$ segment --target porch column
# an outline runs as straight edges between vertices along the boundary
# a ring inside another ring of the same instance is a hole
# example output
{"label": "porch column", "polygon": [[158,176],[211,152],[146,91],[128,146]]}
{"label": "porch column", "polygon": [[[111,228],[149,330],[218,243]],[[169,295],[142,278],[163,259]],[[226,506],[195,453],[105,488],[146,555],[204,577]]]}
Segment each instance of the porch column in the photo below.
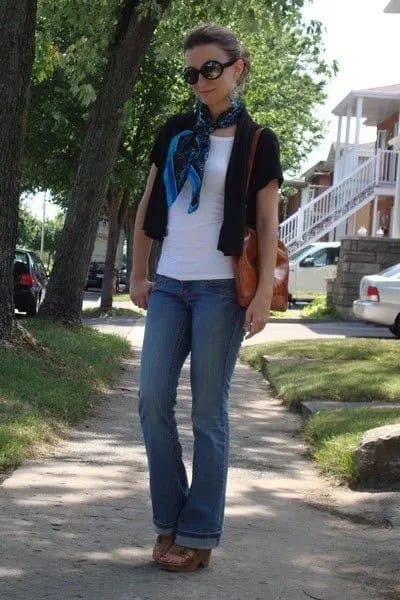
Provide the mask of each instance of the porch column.
{"label": "porch column", "polygon": [[349,104],[347,108],[347,114],[346,119],[347,117],[346,128],[345,147],[345,151],[347,151],[349,144],[350,135],[351,115],[351,105]]}
{"label": "porch column", "polygon": [[350,137],[350,133],[352,113],[352,107],[350,103],[347,108],[347,113],[346,120],[347,118],[346,129],[345,145],[344,147],[342,156],[341,167],[340,179],[342,179],[352,170],[351,166],[349,169],[349,153]]}
{"label": "porch column", "polygon": [[399,107],[399,111],[397,127],[397,137],[399,137],[400,135],[400,105]]}
{"label": "porch column", "polygon": [[394,238],[400,238],[400,130],[399,130],[393,150],[397,151],[397,158],[396,163],[397,167],[396,182],[395,193],[393,207],[391,217],[391,223],[389,235]]}
{"label": "porch column", "polygon": [[373,202],[373,213],[372,217],[371,234],[372,237],[376,237],[377,224],[377,220],[378,200],[378,196],[375,195]]}
{"label": "porch column", "polygon": [[356,119],[355,140],[355,145],[358,146],[359,144],[360,130],[361,122],[363,107],[363,97],[357,97],[356,114]]}
{"label": "porch column", "polygon": [[339,168],[340,160],[340,149],[341,139],[342,127],[343,117],[341,114],[338,118],[338,128],[336,145],[335,154],[335,161],[333,179],[333,183],[336,183],[340,178]]}

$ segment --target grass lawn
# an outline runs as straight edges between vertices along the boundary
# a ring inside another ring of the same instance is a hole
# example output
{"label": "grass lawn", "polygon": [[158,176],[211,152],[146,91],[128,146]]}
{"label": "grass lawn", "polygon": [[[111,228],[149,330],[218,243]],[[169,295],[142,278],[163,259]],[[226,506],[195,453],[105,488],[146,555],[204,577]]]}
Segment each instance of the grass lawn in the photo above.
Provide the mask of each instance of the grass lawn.
{"label": "grass lawn", "polygon": [[100,307],[93,308],[87,308],[82,311],[82,317],[85,318],[111,317],[140,317],[145,313],[141,309],[135,308],[128,308],[114,307],[109,310],[105,312],[100,309]]}
{"label": "grass lawn", "polygon": [[[132,302],[130,298],[129,294],[125,294],[119,293],[120,294],[115,294],[113,295],[113,299],[114,301],[125,302]],[[132,305],[133,307],[133,304]]]}
{"label": "grass lawn", "polygon": [[299,362],[279,362],[268,365],[268,378],[276,393],[288,405],[295,405],[301,401],[310,400],[360,401],[381,400],[387,402],[400,401],[400,345],[397,340],[375,339],[342,339],[338,340],[292,340],[288,342],[277,342],[244,347],[241,351],[241,359],[260,371],[263,367],[262,355],[270,355],[299,358]]}
{"label": "grass lawn", "polygon": [[308,304],[300,309],[292,309],[285,312],[271,311],[271,316],[284,319],[287,318],[298,318],[306,320],[311,318],[313,319],[330,320],[334,319],[343,320],[339,313],[335,309],[335,308],[327,304],[327,298],[325,294],[319,294]]}
{"label": "grass lawn", "polygon": [[127,341],[116,336],[102,334],[89,327],[67,328],[50,322],[37,319],[28,319],[23,322],[25,328],[33,335],[40,344],[38,348],[23,346],[10,349],[0,349],[0,471],[15,467],[27,457],[35,455],[35,451],[42,445],[56,440],[58,431],[75,422],[92,408],[94,394],[102,391],[111,383],[117,372],[122,358],[130,353],[130,348]]}
{"label": "grass lawn", "polygon": [[304,439],[311,445],[313,456],[322,472],[333,475],[343,482],[352,484],[356,483],[355,452],[361,441],[363,434],[370,429],[394,423],[400,422],[400,408],[370,408],[330,411],[318,413],[306,421],[303,428]]}
{"label": "grass lawn", "polygon": [[[374,400],[386,403],[400,403],[400,370],[399,365],[400,345],[398,340],[351,339],[345,340],[296,340],[288,342],[278,342],[245,347],[241,352],[241,359],[260,371],[264,369],[263,356],[267,355],[298,358],[298,361],[269,363],[266,375],[275,392],[287,406],[294,407],[300,402],[307,400],[366,401]],[[355,483],[355,450],[359,444],[363,433],[370,429],[392,423],[400,422],[400,408],[361,408],[325,411],[315,415],[305,422],[303,430],[304,436],[321,471],[334,475],[344,482]]]}
{"label": "grass lawn", "polygon": [[303,317],[301,309],[290,309],[285,312],[273,311],[270,313],[272,317],[284,319],[301,318]]}

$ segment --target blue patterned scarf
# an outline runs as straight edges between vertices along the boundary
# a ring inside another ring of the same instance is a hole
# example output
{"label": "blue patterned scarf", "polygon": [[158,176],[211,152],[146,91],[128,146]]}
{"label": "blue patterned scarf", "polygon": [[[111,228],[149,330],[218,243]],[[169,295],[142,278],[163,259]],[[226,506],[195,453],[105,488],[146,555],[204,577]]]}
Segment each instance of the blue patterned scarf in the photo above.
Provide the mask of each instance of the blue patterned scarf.
{"label": "blue patterned scarf", "polygon": [[204,171],[210,148],[210,135],[215,129],[226,128],[238,123],[244,107],[243,101],[239,98],[232,100],[230,108],[218,116],[215,122],[206,104],[200,104],[196,109],[196,122],[192,130],[184,130],[172,138],[169,147],[163,177],[168,207],[172,205],[181,191],[187,179],[192,186],[192,198],[188,208],[188,214],[196,211],[199,205],[201,187]]}

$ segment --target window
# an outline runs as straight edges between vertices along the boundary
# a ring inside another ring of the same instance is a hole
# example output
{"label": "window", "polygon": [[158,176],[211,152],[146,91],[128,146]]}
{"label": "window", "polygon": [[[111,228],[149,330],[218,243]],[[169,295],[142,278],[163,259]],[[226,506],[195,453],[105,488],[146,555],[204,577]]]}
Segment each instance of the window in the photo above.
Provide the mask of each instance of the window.
{"label": "window", "polygon": [[46,271],[43,264],[41,260],[36,254],[32,254],[31,256],[33,263],[33,269],[36,275],[41,279],[42,279],[47,276]]}
{"label": "window", "polygon": [[316,252],[313,256],[314,262],[314,266],[316,267],[320,267],[328,265],[327,260],[328,253],[326,247],[318,252]]}
{"label": "window", "polygon": [[309,255],[310,251],[310,250],[314,247],[310,245],[306,246],[306,247],[294,252],[294,253],[290,255],[289,260],[290,262],[295,261],[300,258],[302,257],[303,258]]}
{"label": "window", "polygon": [[400,263],[387,268],[378,274],[385,277],[392,277],[396,279],[400,279]]}
{"label": "window", "polygon": [[23,263],[28,266],[29,266],[29,264],[28,255],[24,252],[16,250],[15,252],[14,259],[14,263],[17,262]]}
{"label": "window", "polygon": [[340,248],[339,247],[336,247],[332,248],[327,248],[327,255],[326,264],[329,265],[336,265],[338,262],[339,258]]}

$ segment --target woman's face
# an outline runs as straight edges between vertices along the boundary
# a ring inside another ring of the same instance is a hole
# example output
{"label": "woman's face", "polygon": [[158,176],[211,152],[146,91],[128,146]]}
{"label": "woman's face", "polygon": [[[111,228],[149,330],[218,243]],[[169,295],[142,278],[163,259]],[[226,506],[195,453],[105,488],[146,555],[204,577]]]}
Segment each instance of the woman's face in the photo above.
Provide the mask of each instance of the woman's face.
{"label": "woman's face", "polygon": [[[220,77],[212,80],[208,80],[200,73],[199,78],[197,83],[191,86],[193,90],[202,102],[206,104],[210,107],[223,105],[227,102],[232,91],[237,85],[244,67],[243,59],[238,59],[233,65],[226,67]],[[185,54],[186,65],[198,69],[200,69],[205,62],[212,60],[216,60],[223,64],[230,60],[228,54],[216,44],[207,44],[188,49]]]}

